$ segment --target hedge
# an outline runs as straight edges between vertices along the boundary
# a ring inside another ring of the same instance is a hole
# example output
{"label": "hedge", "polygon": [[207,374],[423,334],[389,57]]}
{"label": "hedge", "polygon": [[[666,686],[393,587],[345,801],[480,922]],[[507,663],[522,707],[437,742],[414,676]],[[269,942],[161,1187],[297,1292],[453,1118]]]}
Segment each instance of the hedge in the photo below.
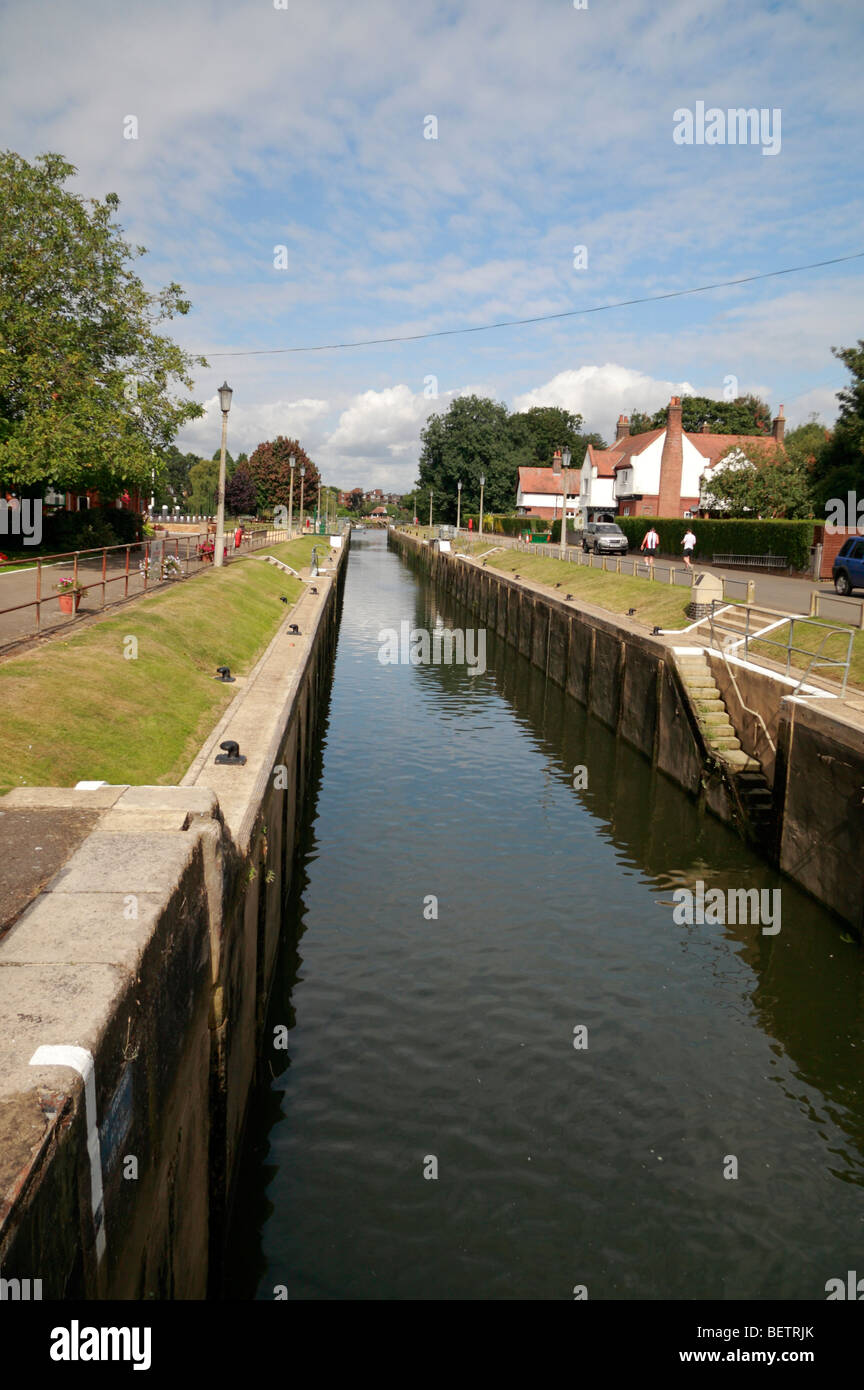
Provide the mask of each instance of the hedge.
{"label": "hedge", "polygon": [[[489,532],[511,536],[518,536],[527,531],[549,531],[550,523],[540,518],[484,514],[484,532]],[[474,530],[478,529],[479,514],[470,514]],[[462,525],[466,527],[470,516],[466,514],[462,519]]]}
{"label": "hedge", "polygon": [[793,570],[803,571],[809,568],[811,548],[814,542],[815,521],[783,520],[655,518],[618,515],[614,518],[627,537],[632,549],[638,549],[644,535],[653,524],[659,534],[659,553],[673,556],[682,554],[682,542],[686,529],[692,529],[697,539],[695,555],[710,564],[714,554],[761,555],[769,554],[788,559]]}

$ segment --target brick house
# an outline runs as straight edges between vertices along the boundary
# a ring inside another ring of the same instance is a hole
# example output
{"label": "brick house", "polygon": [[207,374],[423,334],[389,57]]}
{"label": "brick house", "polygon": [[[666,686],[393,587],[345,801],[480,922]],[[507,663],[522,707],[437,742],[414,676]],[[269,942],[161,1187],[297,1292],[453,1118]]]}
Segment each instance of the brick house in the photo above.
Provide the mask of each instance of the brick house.
{"label": "brick house", "polygon": [[668,406],[666,427],[631,436],[628,418],[620,414],[614,444],[607,450],[587,449],[582,468],[580,508],[586,520],[604,510],[632,516],[643,515],[670,517],[694,515],[710,500],[710,474],[723,460],[723,466],[745,463],[743,452],[728,454],[734,447],[758,445],[770,451],[782,444],[786,427],[782,404],[773,423],[773,434],[744,436],[683,431],[681,398],[673,395]]}
{"label": "brick house", "polygon": [[[551,467],[524,466],[518,469],[516,509],[518,515],[540,518],[551,521],[561,518],[563,482],[562,475]],[[579,469],[573,466],[569,473],[569,483],[567,501],[567,514],[569,519],[575,516],[579,503],[578,487]]]}

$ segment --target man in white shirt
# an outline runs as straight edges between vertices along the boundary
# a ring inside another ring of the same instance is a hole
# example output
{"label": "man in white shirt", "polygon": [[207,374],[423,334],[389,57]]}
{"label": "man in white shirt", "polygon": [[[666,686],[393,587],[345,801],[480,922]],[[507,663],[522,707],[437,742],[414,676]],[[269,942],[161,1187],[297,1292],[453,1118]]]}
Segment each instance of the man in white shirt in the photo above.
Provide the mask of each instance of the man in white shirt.
{"label": "man in white shirt", "polygon": [[684,561],[686,567],[691,569],[691,557],[696,545],[696,536],[689,527],[682,540]]}
{"label": "man in white shirt", "polygon": [[641,543],[640,550],[647,552],[649,566],[653,567],[655,553],[659,545],[659,535],[652,525],[646,533]]}

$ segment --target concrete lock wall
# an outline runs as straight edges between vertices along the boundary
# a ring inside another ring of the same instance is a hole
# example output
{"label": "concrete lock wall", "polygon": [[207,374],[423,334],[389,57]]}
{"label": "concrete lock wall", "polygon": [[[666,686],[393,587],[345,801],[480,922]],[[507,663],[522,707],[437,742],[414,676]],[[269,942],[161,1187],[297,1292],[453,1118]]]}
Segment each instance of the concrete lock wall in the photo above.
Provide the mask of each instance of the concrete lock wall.
{"label": "concrete lock wall", "polygon": [[[99,813],[94,828],[0,943],[0,1278],[42,1281],[42,1298],[204,1298],[216,1285],[250,1089],[254,1080],[324,690],[333,653],[348,545],[337,554],[334,573],[317,578],[318,595],[305,591],[201,750],[179,787],[22,788],[0,799],[0,809],[85,807]],[[248,761],[244,767],[217,766],[212,760],[225,737],[235,738]],[[301,628],[298,637],[288,634],[288,619]]]}
{"label": "concrete lock wall", "polygon": [[[587,604],[576,608],[519,580],[452,555],[438,554],[415,536],[391,529],[390,540],[410,565],[422,568],[476,613],[480,621],[514,646],[553,680],[721,819],[744,831],[744,817],[734,781],[713,758],[682,687],[668,643]],[[712,656],[708,659],[744,751],[759,760],[773,794],[775,828],[769,856],[792,879],[864,935],[864,875],[859,848],[864,841],[864,732],[837,710],[837,701],[810,705],[792,695],[796,681],[749,663]]]}

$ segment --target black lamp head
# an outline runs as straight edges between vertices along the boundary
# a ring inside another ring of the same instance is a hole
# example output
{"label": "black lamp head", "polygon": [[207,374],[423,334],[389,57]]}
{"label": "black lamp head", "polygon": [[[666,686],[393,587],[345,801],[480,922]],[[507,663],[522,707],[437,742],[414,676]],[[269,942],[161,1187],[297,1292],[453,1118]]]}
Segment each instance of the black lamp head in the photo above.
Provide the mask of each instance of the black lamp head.
{"label": "black lamp head", "polygon": [[233,683],[235,679],[230,673],[230,668],[227,666],[221,666],[217,668],[218,679],[225,683]]}

